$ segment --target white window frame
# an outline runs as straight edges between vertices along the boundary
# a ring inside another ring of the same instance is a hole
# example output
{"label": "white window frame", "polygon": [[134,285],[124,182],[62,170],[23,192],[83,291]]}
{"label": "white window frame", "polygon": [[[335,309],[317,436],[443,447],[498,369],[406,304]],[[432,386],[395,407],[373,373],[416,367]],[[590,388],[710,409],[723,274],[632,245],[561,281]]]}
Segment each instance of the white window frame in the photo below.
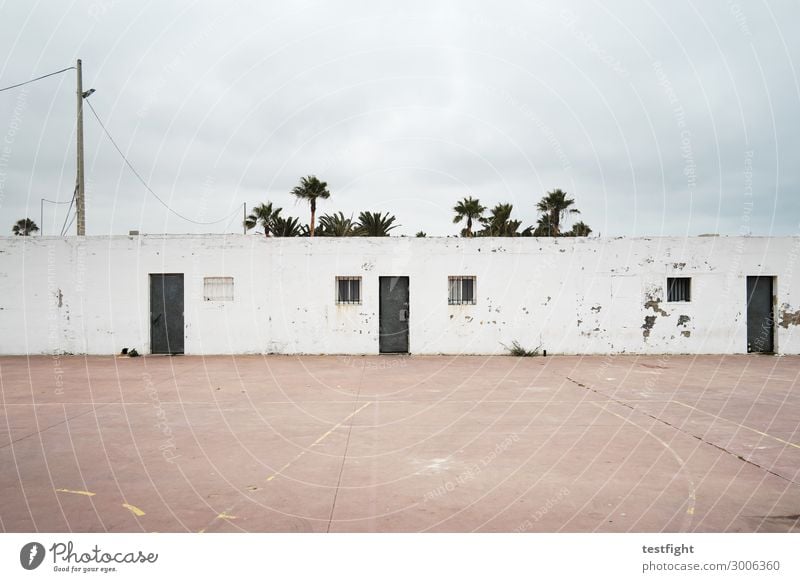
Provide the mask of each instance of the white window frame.
{"label": "white window frame", "polygon": [[203,278],[203,298],[204,302],[230,302],[234,301],[234,278],[229,276],[211,276]]}
{"label": "white window frame", "polygon": [[[335,301],[337,305],[361,305],[363,301],[363,291],[362,276],[336,276],[335,283]],[[347,286],[347,297],[343,298],[340,292],[342,288],[339,283],[345,281],[349,283]],[[353,282],[357,282],[358,296],[358,300],[352,300],[351,296],[353,288],[352,285]]]}

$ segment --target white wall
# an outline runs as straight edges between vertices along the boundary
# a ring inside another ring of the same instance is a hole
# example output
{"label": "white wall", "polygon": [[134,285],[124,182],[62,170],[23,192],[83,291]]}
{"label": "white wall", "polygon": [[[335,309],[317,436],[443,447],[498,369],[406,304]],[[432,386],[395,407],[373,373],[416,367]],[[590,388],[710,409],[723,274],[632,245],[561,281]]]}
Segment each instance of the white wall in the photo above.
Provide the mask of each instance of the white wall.
{"label": "white wall", "polygon": [[[514,339],[530,348],[540,345],[550,353],[746,353],[746,275],[776,276],[776,351],[788,354],[800,354],[800,269],[794,269],[800,255],[800,238],[729,237],[604,239],[462,238],[270,238],[254,235],[152,235],[128,237],[1,237],[0,243],[0,354],[90,353],[111,354],[127,346],[149,354],[149,273],[185,273],[185,349],[188,354],[251,353],[378,354],[378,276],[403,275],[410,277],[410,352],[418,354],[500,354]],[[477,276],[477,305],[447,306],[447,277],[460,274]],[[203,276],[233,276],[235,301],[215,303],[203,301]],[[336,305],[335,276],[362,275],[362,305]],[[665,302],[667,276],[692,276],[692,302],[679,304]],[[645,330],[646,316],[655,316],[651,329]],[[680,315],[691,318],[679,327]]]}

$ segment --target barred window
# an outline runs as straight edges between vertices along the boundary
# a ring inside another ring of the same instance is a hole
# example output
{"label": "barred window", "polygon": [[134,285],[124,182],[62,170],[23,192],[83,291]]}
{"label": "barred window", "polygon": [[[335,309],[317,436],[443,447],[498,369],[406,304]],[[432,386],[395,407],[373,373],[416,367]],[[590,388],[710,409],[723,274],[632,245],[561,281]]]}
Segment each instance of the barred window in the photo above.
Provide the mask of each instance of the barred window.
{"label": "barred window", "polygon": [[691,301],[691,278],[687,277],[681,277],[677,278],[667,278],[667,302],[687,302]]}
{"label": "barred window", "polygon": [[233,292],[233,277],[204,277],[204,301],[233,301],[234,297]]}
{"label": "barred window", "polygon": [[476,304],[476,295],[475,291],[476,281],[476,276],[452,276],[448,277],[449,289],[448,304],[453,305]]}
{"label": "barred window", "polygon": [[361,304],[361,276],[350,277],[344,276],[346,277],[336,277],[337,289],[336,302],[339,304]]}

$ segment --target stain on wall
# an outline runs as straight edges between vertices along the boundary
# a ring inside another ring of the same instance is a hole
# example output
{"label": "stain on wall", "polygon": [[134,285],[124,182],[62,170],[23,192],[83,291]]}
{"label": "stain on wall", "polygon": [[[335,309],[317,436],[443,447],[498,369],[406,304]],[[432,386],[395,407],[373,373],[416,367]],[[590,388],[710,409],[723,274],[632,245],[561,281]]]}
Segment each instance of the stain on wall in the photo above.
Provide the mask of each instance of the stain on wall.
{"label": "stain on wall", "polygon": [[644,322],[641,327],[643,331],[642,330],[642,335],[645,340],[649,337],[654,326],[656,321],[657,315],[649,315],[644,317]]}
{"label": "stain on wall", "polygon": [[661,303],[661,299],[648,296],[648,297],[644,304],[644,309],[651,309],[658,314],[664,316],[670,315],[664,310],[660,307]]}
{"label": "stain on wall", "polygon": [[790,325],[794,326],[800,325],[800,310],[791,311],[790,305],[786,303],[781,305],[779,325],[787,330]]}

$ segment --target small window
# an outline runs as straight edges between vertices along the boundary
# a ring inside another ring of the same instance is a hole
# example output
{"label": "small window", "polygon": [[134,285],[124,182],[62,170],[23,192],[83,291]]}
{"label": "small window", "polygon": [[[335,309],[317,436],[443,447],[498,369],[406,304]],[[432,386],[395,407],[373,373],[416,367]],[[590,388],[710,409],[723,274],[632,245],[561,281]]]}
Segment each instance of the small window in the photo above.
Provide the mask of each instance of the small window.
{"label": "small window", "polygon": [[691,278],[687,277],[682,277],[678,278],[667,278],[667,302],[689,302],[691,299]]}
{"label": "small window", "polygon": [[204,277],[204,301],[233,301],[233,284],[234,280],[233,277]]}
{"label": "small window", "polygon": [[339,304],[361,304],[361,277],[336,277],[337,289],[336,302]]}
{"label": "small window", "polygon": [[476,304],[476,299],[475,288],[476,276],[449,276],[449,290],[448,303],[452,305]]}

